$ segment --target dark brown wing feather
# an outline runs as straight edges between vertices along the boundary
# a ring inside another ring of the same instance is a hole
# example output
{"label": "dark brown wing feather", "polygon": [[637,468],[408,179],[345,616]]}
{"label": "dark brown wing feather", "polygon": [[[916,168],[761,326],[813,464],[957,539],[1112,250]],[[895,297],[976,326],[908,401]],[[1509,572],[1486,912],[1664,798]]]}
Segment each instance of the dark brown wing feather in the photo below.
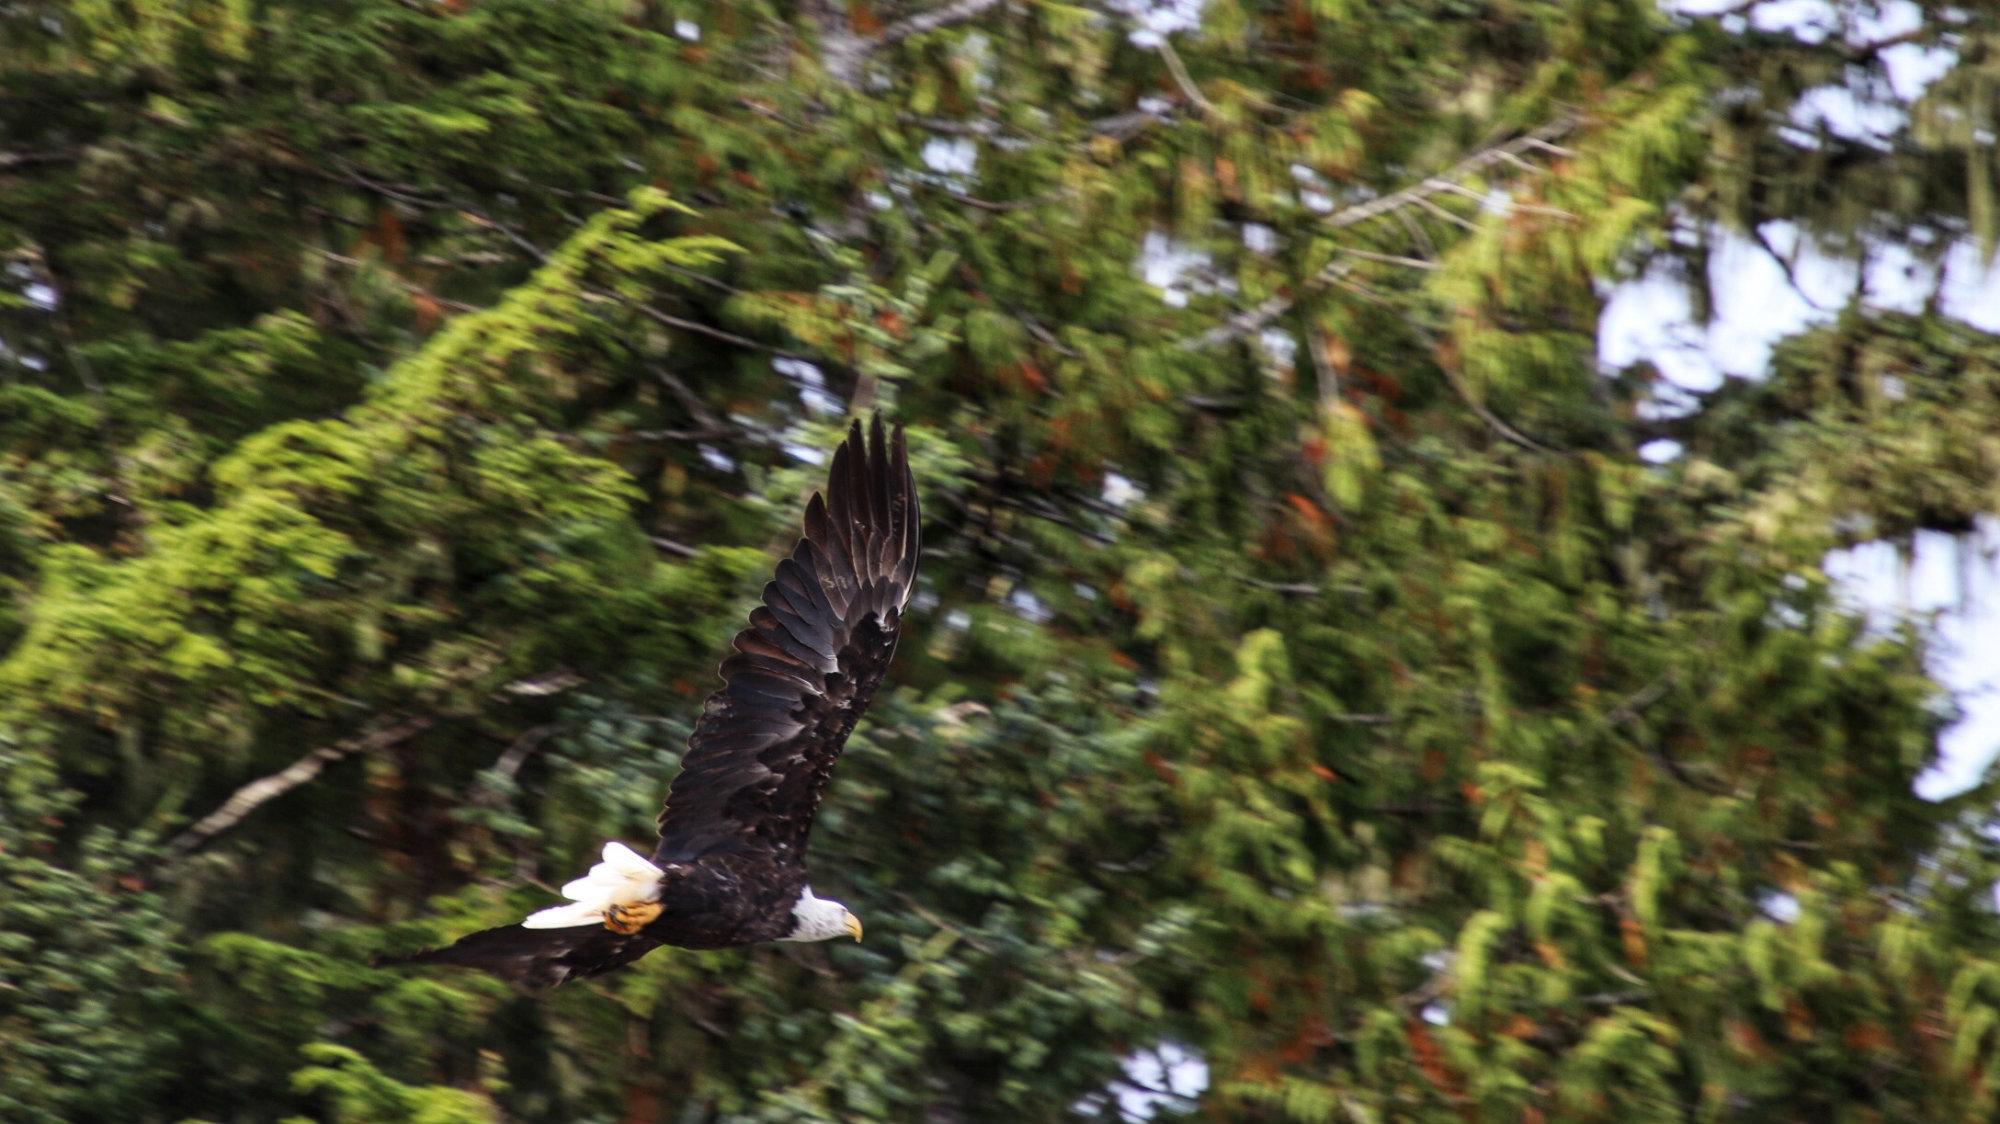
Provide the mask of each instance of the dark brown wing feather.
{"label": "dark brown wing feather", "polygon": [[516,924],[475,932],[446,947],[407,955],[376,958],[375,966],[442,964],[485,970],[531,990],[543,990],[569,980],[599,975],[636,960],[662,943],[641,935],[622,935],[597,925],[557,929],[529,929]]}
{"label": "dark brown wing feather", "polygon": [[879,416],[865,441],[858,421],[833,457],[825,500],[815,493],[804,516],[805,537],[778,569],[720,671],[726,684],[706,701],[661,818],[656,863],[686,863],[712,853],[764,852],[778,863],[799,863],[834,761],[893,658],[900,616],[915,581],[919,551],[919,506],[900,425],[886,444]]}

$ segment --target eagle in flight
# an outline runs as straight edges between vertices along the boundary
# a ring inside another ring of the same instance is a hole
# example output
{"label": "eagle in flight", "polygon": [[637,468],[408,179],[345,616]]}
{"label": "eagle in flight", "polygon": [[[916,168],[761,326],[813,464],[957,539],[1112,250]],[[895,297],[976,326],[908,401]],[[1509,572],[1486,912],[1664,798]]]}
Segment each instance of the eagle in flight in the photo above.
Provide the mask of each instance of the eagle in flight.
{"label": "eagle in flight", "polygon": [[861,922],[842,903],[814,896],[804,859],[812,822],[838,755],[889,666],[919,563],[919,506],[900,424],[887,439],[878,415],[865,438],[858,420],[832,460],[825,498],[815,492],[805,509],[804,537],[779,566],[720,669],[724,685],[707,699],[658,822],[659,839],[649,858],[616,841],[605,844],[601,862],[561,889],[567,903],[538,911],[519,924],[473,933],[444,948],[386,960],[390,964],[445,964],[479,968],[536,990],[612,971],[663,945],[707,950],[770,941],[815,941],[862,934]]}

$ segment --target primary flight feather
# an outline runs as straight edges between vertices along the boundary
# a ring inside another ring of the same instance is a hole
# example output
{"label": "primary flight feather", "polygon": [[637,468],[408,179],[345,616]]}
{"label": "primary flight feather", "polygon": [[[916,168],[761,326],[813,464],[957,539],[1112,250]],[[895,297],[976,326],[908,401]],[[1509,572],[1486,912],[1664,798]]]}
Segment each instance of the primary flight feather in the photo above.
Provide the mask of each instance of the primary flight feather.
{"label": "primary flight feather", "polygon": [[916,575],[919,551],[919,507],[900,425],[887,439],[878,416],[865,437],[858,421],[833,457],[825,496],[815,493],[806,507],[803,538],[778,568],[720,670],[725,684],[707,699],[659,820],[659,839],[649,859],[617,841],[605,844],[601,862],[561,889],[567,903],[539,911],[520,924],[473,933],[449,946],[389,961],[475,967],[537,989],[615,969],[662,945],[707,949],[778,940],[809,941],[862,933],[859,921],[841,903],[817,898],[809,885],[805,857],[812,822],[837,757],[888,668]]}

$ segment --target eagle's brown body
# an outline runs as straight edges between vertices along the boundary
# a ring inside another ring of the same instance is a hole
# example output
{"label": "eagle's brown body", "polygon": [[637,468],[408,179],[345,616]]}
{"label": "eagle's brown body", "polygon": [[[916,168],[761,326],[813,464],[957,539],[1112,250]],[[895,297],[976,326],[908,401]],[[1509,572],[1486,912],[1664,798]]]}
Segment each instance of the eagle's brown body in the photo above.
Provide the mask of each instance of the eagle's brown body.
{"label": "eagle's brown body", "polygon": [[707,950],[788,938],[796,924],[794,909],[807,889],[806,851],[811,825],[835,761],[893,657],[901,612],[914,584],[919,545],[918,504],[899,426],[888,442],[878,418],[865,441],[858,422],[833,459],[826,499],[814,494],[805,515],[805,537],[780,566],[722,668],[724,686],[708,698],[659,821],[660,839],[650,859],[660,870],[657,917],[629,935],[603,925],[551,928],[500,927],[469,935],[448,947],[401,958],[397,963],[442,963],[481,968],[535,988],[609,971],[664,945]]}

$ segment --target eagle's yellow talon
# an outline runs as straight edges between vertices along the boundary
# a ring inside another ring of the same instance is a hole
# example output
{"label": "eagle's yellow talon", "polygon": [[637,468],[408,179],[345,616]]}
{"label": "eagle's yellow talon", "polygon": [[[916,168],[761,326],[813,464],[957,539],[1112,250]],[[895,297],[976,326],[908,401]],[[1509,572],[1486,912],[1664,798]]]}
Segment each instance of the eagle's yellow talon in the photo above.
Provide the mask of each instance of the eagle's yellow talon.
{"label": "eagle's yellow talon", "polygon": [[605,928],[626,936],[635,934],[659,917],[663,908],[658,902],[642,902],[626,906],[614,905],[608,908],[605,915]]}

